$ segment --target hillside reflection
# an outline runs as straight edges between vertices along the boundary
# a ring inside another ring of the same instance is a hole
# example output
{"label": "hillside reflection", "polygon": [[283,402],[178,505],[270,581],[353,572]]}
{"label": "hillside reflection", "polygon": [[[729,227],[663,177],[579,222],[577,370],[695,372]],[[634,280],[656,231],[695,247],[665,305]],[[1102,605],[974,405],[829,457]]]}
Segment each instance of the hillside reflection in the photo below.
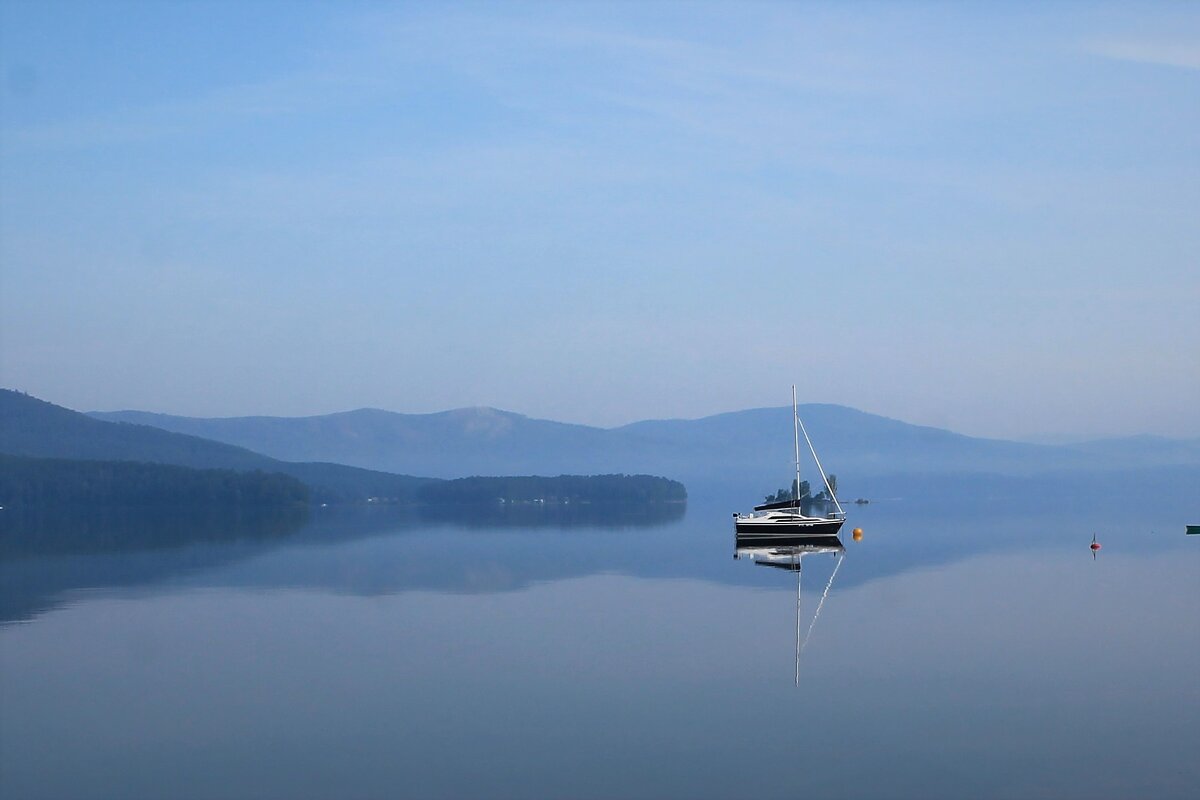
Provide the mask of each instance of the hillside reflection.
{"label": "hillside reflection", "polygon": [[305,507],[256,509],[232,508],[91,508],[69,507],[31,511],[8,509],[0,517],[0,560],[24,556],[109,553],[148,549],[168,549],[199,543],[233,542],[247,539],[260,541],[283,538],[295,533],[309,521],[309,509]]}
{"label": "hillside reflection", "polygon": [[283,544],[309,523],[309,511],[305,507],[262,510],[232,509],[102,509],[65,507],[29,513],[7,508],[0,516],[0,624],[29,619],[57,605],[65,594],[78,589],[115,588],[150,584],[193,571],[222,565]]}
{"label": "hillside reflection", "polygon": [[[29,620],[68,601],[80,590],[124,590],[189,582],[198,574],[232,585],[315,587],[366,594],[424,588],[448,591],[503,591],[543,578],[600,571],[605,565],[585,539],[612,540],[594,533],[660,527],[683,519],[685,504],[464,507],[425,509],[391,506],[275,510],[264,512],[211,509],[121,509],[68,508],[34,514],[0,512],[0,624]],[[497,537],[535,531],[548,535],[571,531],[570,539],[583,547],[568,547],[565,557],[547,559],[542,546],[531,547],[529,542],[497,542]],[[462,546],[463,535],[477,539],[472,567],[464,574],[462,562],[433,554]],[[348,571],[346,560],[359,558],[363,548],[381,551]],[[492,577],[481,583],[481,571]]]}
{"label": "hillside reflection", "polygon": [[[456,508],[436,510],[384,505],[317,508],[292,514],[262,516],[206,513],[112,514],[89,509],[28,520],[0,510],[0,623],[26,620],[58,606],[84,601],[80,592],[171,592],[202,587],[294,590],[368,596],[406,592],[485,593],[518,591],[536,584],[602,574],[701,580],[736,586],[763,586],[787,577],[780,568],[746,568],[750,542],[744,542],[742,563],[731,561],[729,511],[740,497],[699,495],[685,506]],[[968,513],[914,503],[880,502],[854,510],[853,526],[865,528],[865,542],[844,541],[855,554],[836,576],[841,591],[887,576],[1001,552],[1053,547],[1085,552],[1093,530],[1101,531],[1108,555],[1136,546],[1187,547],[1187,537],[1157,537],[1149,531],[1165,528],[1183,512],[1169,508],[1152,519],[1118,514],[1102,503],[1051,518],[1016,510],[1001,515],[988,508]],[[817,568],[803,578],[807,587],[819,588],[833,562],[828,554],[810,562]]]}
{"label": "hillside reflection", "polygon": [[658,526],[683,519],[687,509],[685,502],[635,504],[631,503],[603,504],[578,503],[570,504],[539,504],[535,503],[503,504],[496,503],[421,507],[416,513],[421,520],[436,522],[447,522],[471,528],[537,528],[552,527],[575,528],[583,527],[614,528],[632,527],[639,528]]}

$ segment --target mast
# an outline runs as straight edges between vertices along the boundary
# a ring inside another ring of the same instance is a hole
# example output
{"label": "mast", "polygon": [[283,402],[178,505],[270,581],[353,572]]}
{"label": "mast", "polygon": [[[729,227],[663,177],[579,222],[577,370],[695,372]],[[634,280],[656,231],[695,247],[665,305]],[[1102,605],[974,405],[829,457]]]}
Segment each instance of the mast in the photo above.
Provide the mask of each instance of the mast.
{"label": "mast", "polygon": [[795,444],[795,467],[796,473],[793,493],[798,513],[801,509],[800,494],[800,462],[799,433],[800,425],[799,421],[796,388],[794,383],[792,387],[793,401],[793,413]]}
{"label": "mast", "polygon": [[801,604],[801,599],[802,555],[797,547],[796,551],[793,555],[794,562],[796,567],[797,583],[796,622],[796,646],[795,669],[795,685],[799,687],[800,657],[802,649],[800,636]]}

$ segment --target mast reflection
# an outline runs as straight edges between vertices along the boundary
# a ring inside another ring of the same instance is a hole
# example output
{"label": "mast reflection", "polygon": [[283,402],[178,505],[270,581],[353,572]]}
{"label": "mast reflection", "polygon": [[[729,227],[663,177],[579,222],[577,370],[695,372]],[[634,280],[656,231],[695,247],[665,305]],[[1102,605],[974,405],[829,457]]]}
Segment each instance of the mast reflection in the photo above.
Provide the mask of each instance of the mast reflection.
{"label": "mast reflection", "polygon": [[[757,565],[796,573],[795,680],[795,685],[799,685],[801,655],[811,636],[845,554],[845,548],[838,536],[810,536],[791,538],[772,537],[768,538],[744,534],[735,536],[735,559],[748,559]],[[804,556],[821,555],[835,555],[837,559],[805,635],[801,638],[802,570]]]}

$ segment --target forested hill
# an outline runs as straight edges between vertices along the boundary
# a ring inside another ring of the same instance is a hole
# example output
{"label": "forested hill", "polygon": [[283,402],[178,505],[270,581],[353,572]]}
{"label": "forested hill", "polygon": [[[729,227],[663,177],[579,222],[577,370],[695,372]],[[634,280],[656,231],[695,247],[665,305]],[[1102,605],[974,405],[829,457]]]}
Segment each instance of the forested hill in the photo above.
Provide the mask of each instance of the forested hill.
{"label": "forested hill", "polygon": [[38,458],[90,461],[128,461],[206,469],[222,469],[243,472],[258,471],[292,476],[310,488],[312,500],[318,502],[360,502],[373,496],[411,502],[415,499],[415,493],[428,479],[328,463],[296,463],[278,460],[240,447],[143,425],[99,420],[16,391],[0,389],[0,453]]}
{"label": "forested hill", "polygon": [[144,508],[207,507],[211,506],[247,508],[304,506],[310,502],[310,489],[298,479],[280,473],[242,472],[229,469],[203,469],[143,462],[46,459],[0,453],[0,496],[6,509],[51,509],[74,505],[99,506],[132,506]]}
{"label": "forested hill", "polygon": [[145,425],[102,421],[16,391],[0,390],[0,452],[46,458],[135,461],[172,464],[199,468],[270,469],[279,461],[246,449],[189,435],[173,433]]}

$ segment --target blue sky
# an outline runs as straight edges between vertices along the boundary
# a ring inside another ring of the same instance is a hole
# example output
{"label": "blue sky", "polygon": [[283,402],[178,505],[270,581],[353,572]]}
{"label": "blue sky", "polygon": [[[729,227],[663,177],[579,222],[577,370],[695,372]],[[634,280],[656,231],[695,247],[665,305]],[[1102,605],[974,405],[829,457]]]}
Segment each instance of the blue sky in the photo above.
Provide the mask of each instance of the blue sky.
{"label": "blue sky", "polygon": [[1157,434],[1200,437],[1200,8],[1193,4],[659,4],[1,3],[3,85],[0,130],[0,383],[78,409],[136,408],[197,415],[308,414],[371,406],[409,412],[488,404],[540,417],[605,425],[786,403],[792,381],[804,400],[841,403],[899,418],[989,436]]}

